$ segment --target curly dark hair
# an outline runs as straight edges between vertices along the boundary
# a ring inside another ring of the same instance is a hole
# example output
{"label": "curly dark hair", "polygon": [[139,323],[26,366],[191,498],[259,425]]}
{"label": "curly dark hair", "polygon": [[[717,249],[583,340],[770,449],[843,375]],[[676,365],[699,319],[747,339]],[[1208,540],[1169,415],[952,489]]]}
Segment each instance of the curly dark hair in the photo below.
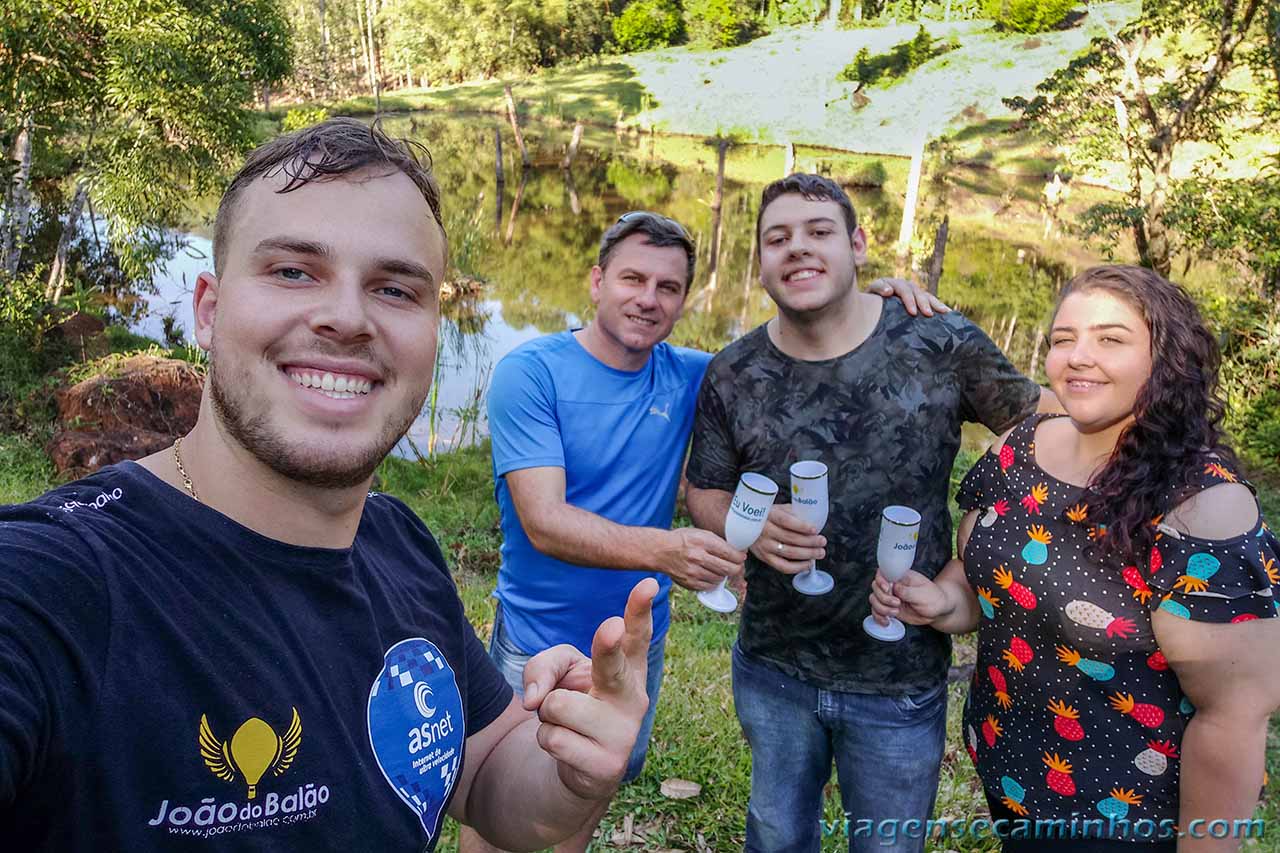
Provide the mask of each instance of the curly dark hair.
{"label": "curly dark hair", "polygon": [[1090,485],[1091,509],[1107,522],[1106,535],[1099,538],[1097,557],[1118,556],[1131,565],[1146,566],[1157,529],[1152,521],[1188,497],[1193,477],[1211,455],[1234,465],[1236,456],[1223,442],[1221,425],[1226,405],[1218,390],[1219,348],[1191,297],[1179,286],[1168,281],[1149,268],[1127,265],[1102,265],[1083,271],[1064,286],[1054,316],[1070,295],[1103,289],[1126,301],[1141,314],[1150,331],[1152,368],[1135,401],[1132,422],[1121,434],[1107,462]]}

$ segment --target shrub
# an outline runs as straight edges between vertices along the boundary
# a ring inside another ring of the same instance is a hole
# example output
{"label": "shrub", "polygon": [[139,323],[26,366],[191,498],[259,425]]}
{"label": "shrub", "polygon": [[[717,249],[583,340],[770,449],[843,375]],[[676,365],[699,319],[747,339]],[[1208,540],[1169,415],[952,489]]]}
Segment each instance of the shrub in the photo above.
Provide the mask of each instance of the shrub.
{"label": "shrub", "polygon": [[998,28],[1008,31],[1022,33],[1037,33],[1054,29],[1061,25],[1073,8],[1078,4],[1079,0],[983,0],[983,8],[984,14],[994,20]]}
{"label": "shrub", "polygon": [[681,17],[679,8],[673,0],[636,0],[626,6],[621,15],[613,19],[612,28],[615,41],[622,52],[634,52],[669,46],[678,40],[681,32]]}
{"label": "shrub", "polygon": [[753,4],[744,0],[685,0],[685,28],[690,40],[700,45],[713,48],[731,47],[747,42],[759,32],[760,27],[754,11]]}
{"label": "shrub", "polygon": [[916,34],[910,41],[902,42],[894,46],[886,53],[873,56],[865,46],[859,50],[853,61],[837,75],[837,80],[859,83],[867,87],[883,80],[890,80],[904,75],[911,70],[959,46],[958,42],[953,38],[942,41],[934,39],[921,24]]}
{"label": "shrub", "polygon": [[770,26],[788,26],[811,23],[815,21],[823,14],[826,4],[819,0],[779,0],[770,5],[768,20]]}
{"label": "shrub", "polygon": [[295,108],[288,111],[284,117],[281,129],[283,133],[287,133],[321,123],[329,117],[326,109],[322,108],[309,109],[305,108]]}

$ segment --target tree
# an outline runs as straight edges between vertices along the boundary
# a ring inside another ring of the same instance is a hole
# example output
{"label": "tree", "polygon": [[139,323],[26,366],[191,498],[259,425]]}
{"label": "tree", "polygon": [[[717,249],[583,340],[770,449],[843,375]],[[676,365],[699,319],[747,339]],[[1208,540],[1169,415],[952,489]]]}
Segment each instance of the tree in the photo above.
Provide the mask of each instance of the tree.
{"label": "tree", "polygon": [[65,230],[74,236],[82,207],[92,203],[108,217],[112,244],[127,271],[135,278],[146,275],[155,241],[147,233],[170,222],[193,194],[213,188],[254,139],[249,111],[256,88],[285,78],[291,62],[286,23],[275,0],[241,0],[235,3],[207,3],[200,0],[9,0],[0,7],[0,134],[18,166],[9,176],[0,245],[4,252],[0,275],[11,277],[21,268],[51,267],[46,293],[53,299],[60,294],[67,267],[69,239],[60,239],[50,257],[23,257],[33,176],[40,176],[50,188],[42,194],[53,212],[68,211]]}
{"label": "tree", "polygon": [[1047,137],[1064,145],[1067,160],[1078,170],[1086,170],[1104,161],[1120,161],[1125,167],[1125,202],[1094,205],[1086,220],[1091,231],[1114,236],[1123,228],[1131,231],[1142,262],[1168,276],[1177,246],[1169,221],[1170,201],[1177,187],[1172,168],[1188,142],[1207,141],[1226,150],[1239,131],[1242,117],[1258,119],[1260,107],[1245,88],[1223,85],[1229,72],[1239,63],[1256,67],[1269,49],[1261,0],[1201,0],[1190,4],[1176,0],[1146,0],[1137,20],[1094,41],[1087,52],[1039,85],[1034,99],[1014,98],[1006,102]]}

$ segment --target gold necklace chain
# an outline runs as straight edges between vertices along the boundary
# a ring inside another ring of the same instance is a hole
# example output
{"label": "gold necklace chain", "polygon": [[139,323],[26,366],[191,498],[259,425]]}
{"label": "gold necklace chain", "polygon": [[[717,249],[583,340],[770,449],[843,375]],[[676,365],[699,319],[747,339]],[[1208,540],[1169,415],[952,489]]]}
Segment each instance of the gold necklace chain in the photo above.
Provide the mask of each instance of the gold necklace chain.
{"label": "gold necklace chain", "polygon": [[182,479],[185,489],[194,500],[199,501],[199,499],[191,478],[184,467],[180,453],[180,447],[183,437],[178,437],[173,444],[174,458],[177,469]]}

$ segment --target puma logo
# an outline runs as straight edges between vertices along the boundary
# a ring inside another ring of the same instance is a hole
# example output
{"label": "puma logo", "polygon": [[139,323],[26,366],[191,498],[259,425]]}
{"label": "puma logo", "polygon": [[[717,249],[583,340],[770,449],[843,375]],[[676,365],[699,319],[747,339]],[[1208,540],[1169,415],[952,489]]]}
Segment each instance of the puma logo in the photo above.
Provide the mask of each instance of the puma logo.
{"label": "puma logo", "polygon": [[649,413],[651,415],[655,415],[663,418],[670,422],[670,412],[671,404],[669,400],[664,409],[660,410],[655,406],[651,406]]}

